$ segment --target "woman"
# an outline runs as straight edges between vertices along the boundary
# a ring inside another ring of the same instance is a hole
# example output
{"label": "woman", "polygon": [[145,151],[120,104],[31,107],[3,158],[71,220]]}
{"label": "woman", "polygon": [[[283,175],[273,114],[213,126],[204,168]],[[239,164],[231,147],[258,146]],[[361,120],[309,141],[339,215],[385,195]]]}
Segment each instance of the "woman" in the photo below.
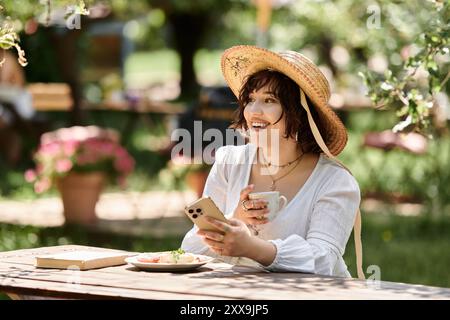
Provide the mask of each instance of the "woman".
{"label": "woman", "polygon": [[[356,179],[333,157],[342,151],[347,141],[346,129],[336,115],[327,105],[330,94],[329,84],[324,76],[312,62],[299,53],[291,51],[277,54],[268,50],[252,46],[237,46],[226,50],[222,57],[222,70],[227,83],[238,98],[239,106],[233,127],[243,130],[250,135],[250,142],[242,146],[227,146],[217,149],[216,160],[206,182],[203,196],[209,196],[230,221],[226,223],[210,219],[210,223],[222,232],[202,231],[195,227],[185,235],[182,245],[183,249],[190,252],[215,256],[231,263],[255,261],[267,270],[303,272],[346,277],[351,276],[342,257],[353,226],[355,226],[355,241],[357,252],[358,278],[365,278],[361,267],[360,222],[359,206],[360,192]],[[262,200],[249,200],[248,196],[252,191],[278,191],[287,198],[288,203],[271,222],[267,220],[267,203]]]}

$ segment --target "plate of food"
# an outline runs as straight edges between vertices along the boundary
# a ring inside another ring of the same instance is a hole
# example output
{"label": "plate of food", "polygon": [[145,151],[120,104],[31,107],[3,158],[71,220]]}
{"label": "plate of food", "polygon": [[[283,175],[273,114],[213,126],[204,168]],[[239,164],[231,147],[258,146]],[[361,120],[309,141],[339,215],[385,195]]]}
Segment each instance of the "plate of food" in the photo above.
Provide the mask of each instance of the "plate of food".
{"label": "plate of food", "polygon": [[178,250],[159,252],[142,253],[136,256],[130,257],[125,259],[126,262],[142,270],[155,271],[183,271],[192,270],[204,265],[209,262],[211,262],[214,258],[207,256],[188,253],[181,249]]}

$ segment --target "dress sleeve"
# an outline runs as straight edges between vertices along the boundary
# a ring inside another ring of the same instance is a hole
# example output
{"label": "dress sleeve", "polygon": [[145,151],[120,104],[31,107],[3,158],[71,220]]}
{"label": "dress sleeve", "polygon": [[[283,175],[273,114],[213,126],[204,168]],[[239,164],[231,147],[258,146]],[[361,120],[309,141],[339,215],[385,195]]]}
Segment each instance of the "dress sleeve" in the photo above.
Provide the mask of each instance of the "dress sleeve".
{"label": "dress sleeve", "polygon": [[[215,161],[211,169],[206,182],[202,197],[210,197],[221,211],[225,213],[225,208],[227,191],[228,179],[227,168],[228,164],[226,158],[227,150],[227,145],[216,150]],[[181,247],[184,250],[196,254],[202,254],[212,256],[217,256],[203,241],[201,237],[196,234],[198,228],[195,224],[192,229],[186,234],[182,242]]]}
{"label": "dress sleeve", "polygon": [[343,256],[346,244],[350,236],[360,201],[360,191],[357,182],[348,172],[343,169],[335,172],[321,189],[313,208],[306,239],[296,234],[291,235],[285,239],[269,240],[277,247],[277,253],[273,263],[265,268],[271,271],[289,271],[332,275],[338,259]]}

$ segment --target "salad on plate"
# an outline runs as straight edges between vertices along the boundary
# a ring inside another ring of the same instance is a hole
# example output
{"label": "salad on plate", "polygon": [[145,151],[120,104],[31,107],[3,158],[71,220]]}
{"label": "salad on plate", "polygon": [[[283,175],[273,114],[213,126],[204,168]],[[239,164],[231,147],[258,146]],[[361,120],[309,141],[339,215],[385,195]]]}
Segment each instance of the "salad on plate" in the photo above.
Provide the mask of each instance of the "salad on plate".
{"label": "salad on plate", "polygon": [[213,260],[214,258],[207,256],[199,255],[186,252],[180,249],[170,251],[142,253],[136,256],[130,257],[125,260],[126,262],[131,264],[140,269],[146,270],[167,271],[175,271],[195,269]]}
{"label": "salad on plate", "polygon": [[187,253],[181,249],[166,252],[154,253],[146,253],[142,254],[137,257],[137,261],[145,263],[157,263],[176,264],[180,264],[197,263],[202,262],[201,257],[191,253]]}

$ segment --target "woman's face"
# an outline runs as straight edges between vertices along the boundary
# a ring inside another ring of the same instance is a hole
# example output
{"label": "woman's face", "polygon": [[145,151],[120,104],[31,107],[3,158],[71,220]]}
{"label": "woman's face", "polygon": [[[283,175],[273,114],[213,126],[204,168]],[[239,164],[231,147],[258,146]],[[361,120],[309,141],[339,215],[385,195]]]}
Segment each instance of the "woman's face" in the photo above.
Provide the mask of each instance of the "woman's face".
{"label": "woman's face", "polygon": [[285,116],[280,102],[273,92],[272,93],[267,85],[257,90],[253,91],[249,96],[249,101],[244,110],[244,115],[250,134],[250,139],[252,143],[259,145],[264,141],[263,139],[267,138],[269,143],[272,141],[279,141],[278,137],[283,137],[285,130]]}

